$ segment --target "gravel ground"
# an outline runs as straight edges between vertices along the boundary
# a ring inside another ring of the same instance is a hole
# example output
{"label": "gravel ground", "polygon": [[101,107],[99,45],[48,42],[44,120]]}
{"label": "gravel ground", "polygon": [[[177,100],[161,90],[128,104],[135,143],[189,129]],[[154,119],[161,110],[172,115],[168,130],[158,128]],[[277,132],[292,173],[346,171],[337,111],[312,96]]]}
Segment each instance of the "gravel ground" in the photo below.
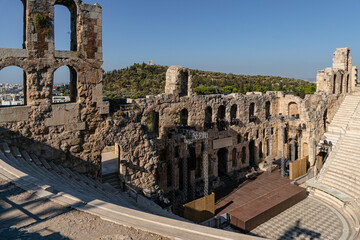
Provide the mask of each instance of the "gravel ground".
{"label": "gravel ground", "polygon": [[132,228],[122,226],[103,220],[98,217],[82,212],[64,207],[48,200],[39,199],[36,195],[18,188],[10,182],[0,178],[0,239],[56,239],[77,239],[120,240],[128,240],[132,239],[151,240],[162,240],[168,238],[157,235]]}

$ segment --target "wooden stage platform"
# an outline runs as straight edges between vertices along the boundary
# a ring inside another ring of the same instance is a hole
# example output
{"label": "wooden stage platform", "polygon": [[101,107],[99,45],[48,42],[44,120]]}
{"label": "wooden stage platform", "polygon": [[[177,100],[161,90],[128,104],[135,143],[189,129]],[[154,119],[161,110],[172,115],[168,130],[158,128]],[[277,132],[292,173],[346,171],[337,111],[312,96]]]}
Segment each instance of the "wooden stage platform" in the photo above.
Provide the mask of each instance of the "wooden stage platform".
{"label": "wooden stage platform", "polygon": [[248,180],[243,183],[229,195],[217,201],[215,207],[216,215],[219,216],[225,213],[229,213],[231,225],[246,231],[250,231],[278,214],[306,198],[307,196],[305,189],[289,183],[291,181],[286,177],[282,178],[279,172],[276,170],[270,174],[266,172],[263,173],[254,180]]}

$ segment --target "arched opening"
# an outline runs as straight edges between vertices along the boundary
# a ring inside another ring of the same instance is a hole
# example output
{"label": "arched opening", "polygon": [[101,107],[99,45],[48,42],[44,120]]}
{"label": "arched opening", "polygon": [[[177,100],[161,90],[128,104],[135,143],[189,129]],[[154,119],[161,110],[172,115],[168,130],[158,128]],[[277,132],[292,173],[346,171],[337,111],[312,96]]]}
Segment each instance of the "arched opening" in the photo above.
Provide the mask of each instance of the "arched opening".
{"label": "arched opening", "polygon": [[237,105],[235,104],[231,106],[230,113],[230,120],[232,121],[237,118]]}
{"label": "arched opening", "polygon": [[27,100],[26,91],[27,93],[26,78],[26,73],[20,67],[14,66],[10,66],[0,70],[0,107],[9,106],[13,106],[26,105]]}
{"label": "arched opening", "polygon": [[26,1],[27,0],[5,1],[0,9],[0,21],[3,23],[1,27],[2,34],[0,40],[0,48],[8,48],[25,49],[26,33]]}
{"label": "arched opening", "polygon": [[61,103],[76,102],[77,100],[77,74],[76,70],[72,67],[68,66],[62,66],[55,71],[53,77],[53,91],[52,102],[55,103]]}
{"label": "arched opening", "polygon": [[263,156],[262,142],[260,142],[259,145],[259,159],[262,160]]}
{"label": "arched opening", "polygon": [[267,143],[266,146],[267,144],[266,151],[266,156],[269,156],[270,154],[270,143],[271,145],[270,140],[271,139],[267,139]]}
{"label": "arched opening", "polygon": [[180,115],[179,118],[179,122],[180,126],[188,126],[188,110],[186,109],[182,109],[179,114]]}
{"label": "arched opening", "polygon": [[117,177],[118,177],[120,165],[119,166],[120,158],[120,153],[118,149],[118,145],[114,145],[116,146],[107,146],[102,150],[101,155],[101,171],[104,183],[105,181],[106,183],[107,178],[111,179],[111,176],[115,175],[117,179]]}
{"label": "arched opening", "polygon": [[217,122],[218,130],[221,131],[226,130],[225,112],[226,109],[224,105],[222,105],[218,108],[217,117]]}
{"label": "arched opening", "polygon": [[212,128],[212,109],[209,105],[207,108],[206,106],[205,112],[204,127],[205,129],[209,129]]}
{"label": "arched opening", "polygon": [[159,131],[159,113],[154,111],[153,111],[147,115],[147,124],[148,132],[158,135]]}
{"label": "arched opening", "polygon": [[340,93],[343,93],[343,74],[341,74],[340,88]]}
{"label": "arched opening", "polygon": [[228,155],[228,150],[226,148],[222,148],[217,151],[218,162],[218,174],[219,176],[224,175],[227,173],[227,169]]}
{"label": "arched opening", "polygon": [[336,74],[334,74],[333,79],[333,94],[337,93],[336,92]]}
{"label": "arched opening", "polygon": [[271,115],[270,114],[270,109],[271,105],[270,101],[267,101],[265,104],[265,113],[266,119],[269,119]]}
{"label": "arched opening", "polygon": [[241,134],[238,134],[237,137],[237,143],[240,144],[242,140],[242,138]]}
{"label": "arched opening", "polygon": [[255,165],[255,149],[256,151],[255,147],[255,143],[254,140],[251,140],[249,143],[249,164],[251,165]]}
{"label": "arched opening", "polygon": [[235,147],[232,151],[232,166],[233,168],[237,166],[237,150]]}
{"label": "arched opening", "polygon": [[249,120],[250,122],[254,122],[255,120],[255,114],[254,116],[255,108],[255,103],[250,103],[249,108]]}
{"label": "arched opening", "polygon": [[288,105],[288,115],[294,117],[298,117],[299,115],[298,107],[297,103],[293,102],[290,102]]}
{"label": "arched opening", "polygon": [[180,97],[185,96],[189,95],[188,94],[188,81],[189,75],[187,71],[181,71],[179,75],[180,79]]}
{"label": "arched opening", "polygon": [[246,151],[246,150],[245,146],[244,146],[241,151],[241,156],[242,164],[245,164],[247,160]]}
{"label": "arched opening", "polygon": [[326,129],[327,125],[327,108],[324,112],[323,117],[323,123],[324,131],[328,130]]}
{"label": "arched opening", "polygon": [[56,0],[54,8],[54,32],[55,50],[64,50],[77,51],[77,9],[76,5],[73,0]]}
{"label": "arched opening", "polygon": [[349,93],[349,74],[347,75],[346,86],[346,93]]}

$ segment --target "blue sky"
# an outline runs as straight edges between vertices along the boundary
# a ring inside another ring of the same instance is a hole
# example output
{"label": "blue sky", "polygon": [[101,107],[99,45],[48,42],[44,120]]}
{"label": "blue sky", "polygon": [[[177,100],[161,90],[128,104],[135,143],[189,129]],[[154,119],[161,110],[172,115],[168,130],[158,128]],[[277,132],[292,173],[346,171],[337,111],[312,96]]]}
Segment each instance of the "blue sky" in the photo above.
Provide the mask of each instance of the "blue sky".
{"label": "blue sky", "polygon": [[[152,59],[155,64],[168,65],[180,65],[191,68],[239,74],[262,75],[272,75],[314,80],[318,70],[331,66],[332,54],[337,47],[350,47],[354,65],[359,64],[360,54],[359,13],[360,1],[356,0],[242,0],[186,0],[180,1],[158,0],[84,0],[85,3],[93,4],[97,2],[103,7],[103,26],[104,70],[108,71],[129,66],[136,62],[142,63]],[[22,8],[20,0],[1,0],[0,25],[2,32],[0,39],[0,47],[20,48],[22,36]],[[64,7],[58,6],[55,13],[56,45],[57,49],[69,49],[69,14]],[[5,70],[0,71],[0,82],[2,77]]]}

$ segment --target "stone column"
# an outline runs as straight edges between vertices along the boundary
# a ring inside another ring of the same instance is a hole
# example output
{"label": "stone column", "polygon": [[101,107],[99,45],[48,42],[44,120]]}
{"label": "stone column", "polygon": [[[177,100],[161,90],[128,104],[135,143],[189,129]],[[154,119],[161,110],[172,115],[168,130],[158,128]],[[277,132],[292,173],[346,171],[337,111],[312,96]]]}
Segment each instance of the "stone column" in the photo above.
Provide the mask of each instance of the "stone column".
{"label": "stone column", "polygon": [[171,160],[170,158],[171,164],[171,172],[172,176],[171,187],[172,201],[174,204],[175,200],[175,183],[176,179],[175,172],[175,140],[173,139],[171,139]]}
{"label": "stone column", "polygon": [[184,197],[187,202],[188,199],[188,174],[187,157],[187,145],[186,143],[182,143],[182,150],[183,168],[183,189]]}
{"label": "stone column", "polygon": [[208,196],[209,184],[208,169],[209,165],[208,154],[208,139],[205,139],[204,142],[203,160],[203,170],[204,188],[204,196]]}

